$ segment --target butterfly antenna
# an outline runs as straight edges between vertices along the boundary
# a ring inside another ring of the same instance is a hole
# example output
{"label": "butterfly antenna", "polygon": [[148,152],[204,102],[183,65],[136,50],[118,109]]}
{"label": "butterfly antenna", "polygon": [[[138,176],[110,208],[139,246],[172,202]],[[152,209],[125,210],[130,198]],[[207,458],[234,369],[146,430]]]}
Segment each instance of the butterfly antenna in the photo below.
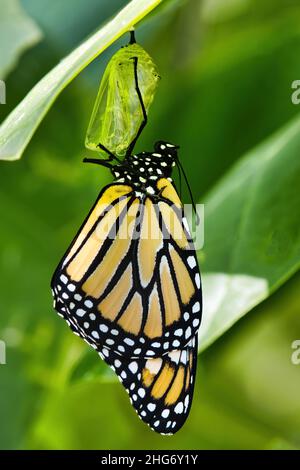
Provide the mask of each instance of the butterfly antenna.
{"label": "butterfly antenna", "polygon": [[179,168],[182,173],[187,186],[191,201],[192,205],[196,218],[196,225],[199,225],[200,221],[199,215],[198,215],[192,192],[186,174],[182,165],[177,155],[177,163]]}
{"label": "butterfly antenna", "polygon": [[178,170],[179,182],[179,189],[180,199],[182,199],[182,182],[181,171],[180,166],[178,166]]}

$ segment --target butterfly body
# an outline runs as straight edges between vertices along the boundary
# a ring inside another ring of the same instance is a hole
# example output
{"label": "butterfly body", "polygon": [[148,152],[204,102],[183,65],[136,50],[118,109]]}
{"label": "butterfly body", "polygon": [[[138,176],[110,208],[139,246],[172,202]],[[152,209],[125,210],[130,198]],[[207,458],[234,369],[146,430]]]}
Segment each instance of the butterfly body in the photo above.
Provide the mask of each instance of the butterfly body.
{"label": "butterfly body", "polygon": [[72,330],[94,348],[117,374],[130,396],[131,402],[141,418],[155,430],[165,434],[174,433],[181,427],[187,416],[191,405],[197,356],[197,333],[201,320],[202,302],[200,276],[197,260],[182,206],[171,178],[172,169],[177,162],[177,146],[164,142],[157,142],[153,151],[129,156],[122,162],[110,166],[116,180],[102,190],[96,202],[55,272],[51,284],[54,300],[54,307],[67,322]]}
{"label": "butterfly body", "polygon": [[155,145],[155,151],[151,153],[146,151],[136,155],[131,155],[126,158],[123,163],[113,166],[112,172],[118,182],[131,184],[135,188],[149,195],[155,195],[157,188],[156,183],[159,178],[171,178],[172,169],[176,164],[177,146],[163,142],[157,142]]}

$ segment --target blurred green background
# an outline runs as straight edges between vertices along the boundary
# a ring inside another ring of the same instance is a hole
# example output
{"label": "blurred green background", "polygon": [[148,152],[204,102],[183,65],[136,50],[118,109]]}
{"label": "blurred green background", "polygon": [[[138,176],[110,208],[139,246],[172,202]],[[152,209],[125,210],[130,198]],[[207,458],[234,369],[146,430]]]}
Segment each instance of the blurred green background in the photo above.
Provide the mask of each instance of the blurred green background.
{"label": "blurred green background", "polygon": [[[258,195],[260,201],[269,197],[269,206],[278,210],[273,219],[262,212],[250,221],[254,232],[268,219],[271,243],[253,251],[252,239],[243,245],[243,253],[251,250],[251,257],[245,257],[242,274],[266,275],[254,271],[261,262],[261,253],[272,258],[272,274],[290,260],[275,280],[270,274],[268,297],[200,354],[194,401],[190,416],[182,430],[172,437],[158,436],[138,419],[128,400],[126,392],[93,350],[71,333],[65,324],[53,311],[49,282],[54,269],[103,185],[111,179],[104,169],[83,165],[85,133],[100,79],[109,58],[128,39],[123,37],[90,65],[63,92],[42,123],[20,161],[0,163],[0,212],[1,216],[0,251],[0,338],[7,344],[7,364],[0,367],[0,449],[300,449],[300,367],[291,363],[291,342],[300,338],[299,263],[299,206],[297,202],[300,178],[298,146],[290,144],[289,164],[277,168],[276,176],[285,174],[285,166],[293,169],[293,179],[268,178]],[[297,0],[177,0],[164,2],[137,27],[137,38],[158,64],[162,80],[149,117],[149,123],[136,148],[151,150],[154,140],[163,139],[181,144],[181,157],[196,200],[209,202],[211,193],[222,197],[224,178],[232,166],[247,152],[254,148],[298,114],[300,109],[291,103],[291,83],[300,77],[300,6]],[[8,104],[0,106],[0,122],[4,119],[39,79],[80,42],[128,2],[119,0],[20,0],[24,12],[36,24],[35,39],[25,47],[25,40],[21,39],[18,53],[10,51],[14,59],[10,65],[0,63],[0,78],[6,80]],[[217,254],[233,235],[231,227],[223,232],[227,211],[220,210],[207,226],[204,249],[199,255],[204,272],[225,272],[225,260]],[[8,51],[4,35],[15,34],[8,23],[1,28],[0,56]],[[7,8],[7,0],[0,0],[0,18]],[[243,206],[235,217],[246,217],[247,206]],[[286,254],[279,250],[288,240],[291,246]],[[11,15],[17,32],[20,19]],[[293,210],[286,210],[290,197],[293,201]],[[285,221],[284,232],[280,232],[281,217]],[[235,293],[238,302],[241,291]]]}

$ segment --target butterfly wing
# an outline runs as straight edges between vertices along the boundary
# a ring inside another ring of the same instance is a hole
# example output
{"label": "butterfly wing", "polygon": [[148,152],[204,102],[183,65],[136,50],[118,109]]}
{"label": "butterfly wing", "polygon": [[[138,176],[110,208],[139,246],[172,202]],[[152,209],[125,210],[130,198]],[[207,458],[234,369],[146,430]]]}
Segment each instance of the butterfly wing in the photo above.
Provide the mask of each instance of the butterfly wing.
{"label": "butterfly wing", "polygon": [[93,343],[102,344],[122,354],[133,356],[155,357],[173,349],[182,349],[196,333],[200,325],[202,304],[200,278],[197,260],[192,242],[190,238],[180,202],[173,186],[168,180],[162,179],[158,181],[158,190],[162,192],[158,203],[143,194],[137,197],[130,186],[114,184],[105,188],[83,226],[55,272],[52,282],[55,304],[55,308],[76,324],[85,338]]}
{"label": "butterfly wing", "polygon": [[51,283],[54,297],[54,306],[73,331],[100,353],[102,358],[115,370],[129,394],[133,405],[140,417],[159,433],[174,433],[182,426],[188,414],[192,398],[197,356],[197,341],[196,336],[200,323],[202,306],[200,276],[194,249],[178,196],[172,184],[166,178],[157,182],[158,200],[135,191],[131,186],[115,183],[104,188],[86,220],[56,270]]}
{"label": "butterfly wing", "polygon": [[141,419],[150,426],[153,430],[162,434],[174,434],[182,427],[189,413],[192,401],[197,361],[197,334],[189,342],[182,350],[173,350],[160,357],[150,358],[133,358],[125,357],[105,347],[101,348],[100,356],[116,373],[129,395],[132,404]]}

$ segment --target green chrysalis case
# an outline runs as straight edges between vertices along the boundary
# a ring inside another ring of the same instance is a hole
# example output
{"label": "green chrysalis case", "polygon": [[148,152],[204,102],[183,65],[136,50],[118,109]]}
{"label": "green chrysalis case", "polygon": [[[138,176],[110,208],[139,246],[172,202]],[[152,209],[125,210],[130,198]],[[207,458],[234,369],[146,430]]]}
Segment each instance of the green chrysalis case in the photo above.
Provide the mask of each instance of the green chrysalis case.
{"label": "green chrysalis case", "polygon": [[134,72],[134,58],[137,58],[137,70],[139,87],[147,114],[154,97],[160,79],[156,65],[153,60],[145,50],[138,43],[131,43],[122,48],[112,57],[107,66],[100,84],[99,90],[89,124],[86,136],[85,144],[88,149],[99,152],[101,150],[96,146],[100,143],[114,154],[119,156],[123,156],[135,137],[143,120],[143,114],[139,98],[136,90]]}

